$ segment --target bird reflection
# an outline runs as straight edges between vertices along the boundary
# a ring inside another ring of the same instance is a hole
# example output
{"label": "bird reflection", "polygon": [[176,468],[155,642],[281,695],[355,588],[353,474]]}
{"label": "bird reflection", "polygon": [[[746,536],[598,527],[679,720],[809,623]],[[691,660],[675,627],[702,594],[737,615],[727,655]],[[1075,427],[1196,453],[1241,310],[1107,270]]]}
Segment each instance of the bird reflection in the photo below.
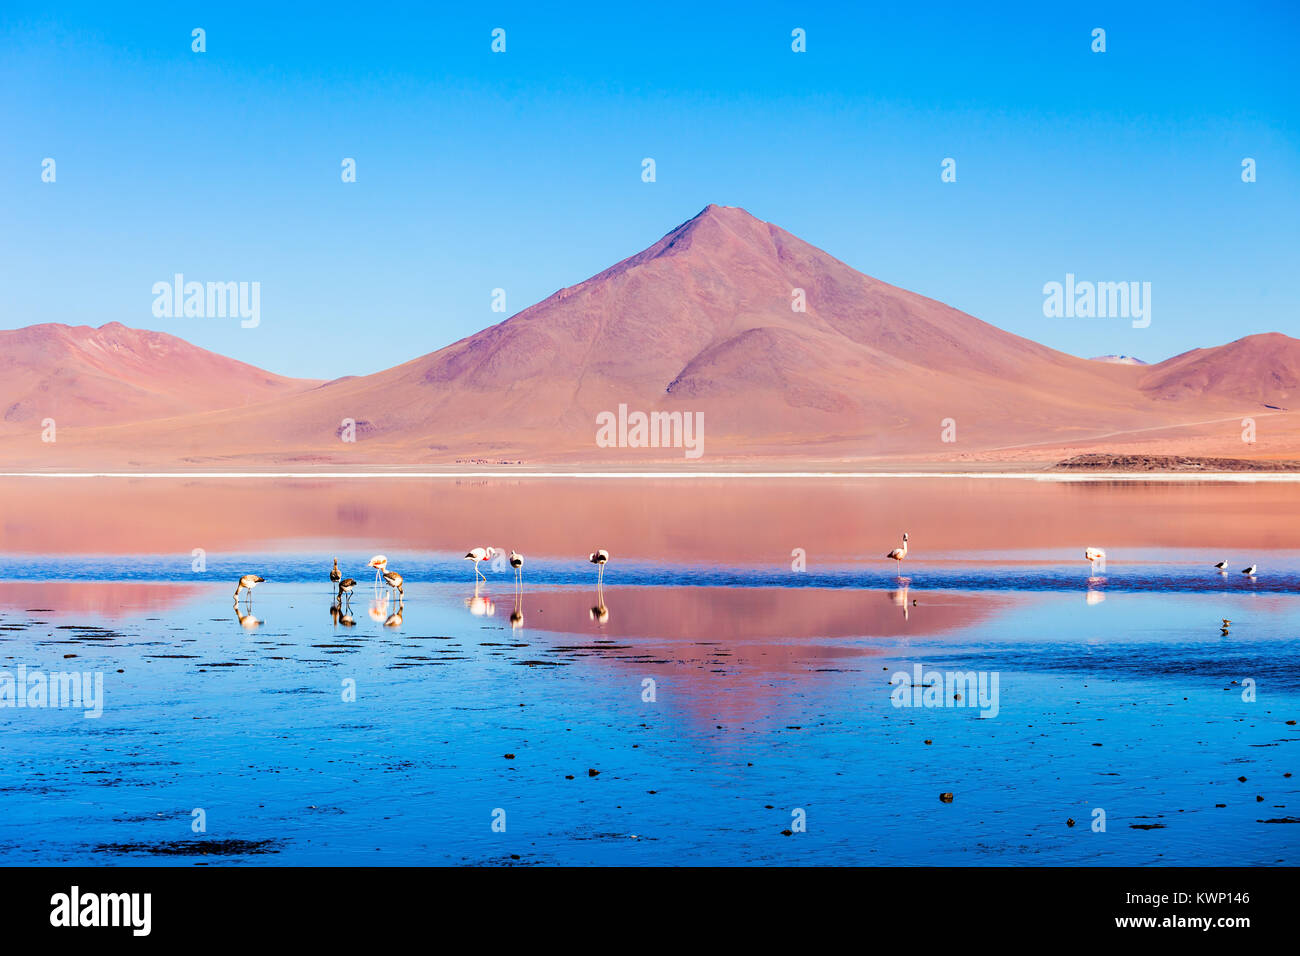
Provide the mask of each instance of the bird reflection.
{"label": "bird reflection", "polygon": [[901,589],[890,592],[890,598],[895,606],[902,608],[905,622],[909,617],[910,605],[915,603],[909,600],[909,589],[910,579],[899,579],[903,581],[903,585]]}
{"label": "bird reflection", "polygon": [[465,598],[465,605],[473,616],[495,616],[495,602],[490,598],[480,593],[480,586],[476,583],[474,594],[471,598]]}
{"label": "bird reflection", "polygon": [[247,613],[242,612],[239,602],[236,600],[233,605],[239,624],[245,629],[251,630],[259,627],[262,622],[252,614],[251,601],[247,609]]}
{"label": "bird reflection", "polygon": [[1105,595],[1104,591],[1094,588],[1089,588],[1085,593],[1085,603],[1090,606],[1099,604],[1105,601]]}
{"label": "bird reflection", "polygon": [[388,616],[389,597],[388,592],[384,592],[382,596],[378,596],[371,600],[368,610],[368,614],[371,619],[377,622],[382,622],[386,620]]}
{"label": "bird reflection", "polygon": [[513,629],[520,629],[523,625],[524,619],[522,609],[522,591],[516,591],[514,605],[513,609],[509,617],[510,624]]}
{"label": "bird reflection", "polygon": [[394,613],[388,616],[384,623],[385,627],[399,627],[403,624],[404,602],[399,600],[397,607]]}

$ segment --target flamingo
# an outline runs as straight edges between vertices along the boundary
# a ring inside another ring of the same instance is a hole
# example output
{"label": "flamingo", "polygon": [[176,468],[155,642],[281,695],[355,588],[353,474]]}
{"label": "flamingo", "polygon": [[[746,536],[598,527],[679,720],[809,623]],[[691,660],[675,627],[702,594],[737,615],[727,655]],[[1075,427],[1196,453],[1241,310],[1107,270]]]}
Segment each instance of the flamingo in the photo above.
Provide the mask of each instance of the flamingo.
{"label": "flamingo", "polygon": [[603,568],[610,558],[608,550],[599,549],[589,554],[589,562],[597,565],[598,569],[598,587],[603,584]]}
{"label": "flamingo", "polygon": [[908,535],[905,531],[902,535],[902,546],[891,550],[885,557],[896,560],[896,568],[901,569],[901,562],[906,558],[908,551]]}
{"label": "flamingo", "polygon": [[330,581],[336,585],[341,581],[341,575],[336,556],[333,560],[333,567],[330,573]]}
{"label": "flamingo", "polygon": [[1229,564],[1225,561],[1220,561],[1213,566],[1222,573],[1226,573]]}
{"label": "flamingo", "polygon": [[395,588],[399,594],[399,599],[404,598],[404,592],[403,577],[399,573],[391,571],[386,571],[383,575],[384,582],[391,588]]}
{"label": "flamingo", "polygon": [[342,602],[346,601],[350,602],[351,594],[357,583],[355,579],[349,578],[338,581],[338,600]]}
{"label": "flamingo", "polygon": [[509,560],[510,565],[515,571],[517,587],[522,587],[522,576],[523,556],[519,554],[512,549],[510,553]]}
{"label": "flamingo", "polygon": [[235,600],[238,600],[241,590],[247,590],[251,601],[251,590],[258,584],[264,582],[264,578],[254,574],[245,574],[239,578],[234,594]]}
{"label": "flamingo", "polygon": [[1097,565],[1100,564],[1104,567],[1106,556],[1104,549],[1092,547],[1086,547],[1084,554],[1085,560],[1089,561],[1094,571],[1097,569]]}
{"label": "flamingo", "polygon": [[386,556],[382,555],[376,555],[368,562],[367,566],[375,569],[375,585],[377,588],[381,576],[387,568],[388,560]]}
{"label": "flamingo", "polygon": [[1242,569],[1241,573],[1248,576],[1254,577],[1257,571],[1257,564],[1252,564],[1246,568]]}
{"label": "flamingo", "polygon": [[497,553],[495,548],[491,547],[476,547],[467,552],[464,559],[471,560],[474,564],[476,578],[482,578],[485,582],[486,579],[479,570],[478,565],[482,562],[490,559]]}

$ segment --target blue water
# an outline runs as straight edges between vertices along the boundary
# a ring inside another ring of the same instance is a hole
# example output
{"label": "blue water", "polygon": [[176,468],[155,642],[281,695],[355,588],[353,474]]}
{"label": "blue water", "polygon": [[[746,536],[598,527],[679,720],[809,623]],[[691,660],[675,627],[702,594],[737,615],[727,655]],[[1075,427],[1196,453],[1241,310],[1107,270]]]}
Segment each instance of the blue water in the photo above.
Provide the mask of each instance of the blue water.
{"label": "blue water", "polygon": [[[1169,549],[1170,560],[1159,563],[1124,564],[1112,562],[1106,570],[1093,573],[1083,560],[1065,563],[1038,560],[1031,563],[973,564],[968,556],[930,556],[925,564],[911,562],[900,571],[910,586],[944,590],[1045,591],[1149,591],[1203,593],[1300,593],[1300,556],[1293,552],[1269,555],[1253,577],[1240,573],[1240,560],[1226,574]],[[247,554],[205,556],[203,571],[195,572],[191,555],[40,557],[0,554],[0,580],[130,581],[203,583],[214,580],[233,581],[245,573],[257,573],[276,583],[302,583],[322,580],[331,564],[319,554],[276,553],[272,556]],[[703,563],[665,563],[622,559],[610,567],[607,580],[626,585],[885,589],[899,586],[900,570],[848,563],[793,572],[789,565],[732,566]],[[459,554],[425,553],[413,554],[389,553],[390,568],[400,569],[407,583],[474,583],[474,568]],[[584,560],[528,559],[526,578],[529,585],[588,585],[594,580],[594,567]],[[365,566],[371,554],[339,554],[342,573],[364,583],[373,581],[374,571]],[[486,578],[502,588],[511,588],[512,574],[501,559],[495,571],[487,561],[479,567]]]}
{"label": "blue water", "polygon": [[[476,595],[468,565],[452,556],[403,559],[408,588],[399,623],[392,600],[370,612],[374,594],[356,556],[340,556],[359,586],[349,627],[336,621],[317,557],[210,557],[204,575],[171,558],[4,561],[0,611],[0,669],[95,670],[104,675],[104,716],[88,720],[76,709],[0,708],[0,862],[124,864],[742,864],[1296,864],[1300,859],[1300,759],[1300,613],[1294,564],[1245,581],[1184,564],[1117,566],[1090,583],[1086,567],[958,565],[910,569],[907,589],[877,571],[611,565],[602,600],[588,565],[530,561],[518,628],[509,576],[496,574]],[[997,716],[983,717],[971,701],[896,707],[891,674],[932,671],[976,670],[999,677]],[[233,573],[253,569],[269,579],[237,613],[232,606]],[[356,700],[344,701],[345,681],[355,681]]]}

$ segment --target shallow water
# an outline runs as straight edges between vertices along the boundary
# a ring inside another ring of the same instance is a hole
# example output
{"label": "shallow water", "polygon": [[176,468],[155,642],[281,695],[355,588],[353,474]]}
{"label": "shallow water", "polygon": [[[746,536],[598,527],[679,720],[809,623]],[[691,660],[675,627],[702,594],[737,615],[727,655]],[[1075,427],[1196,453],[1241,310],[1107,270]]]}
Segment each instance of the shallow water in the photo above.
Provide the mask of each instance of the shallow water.
{"label": "shallow water", "polygon": [[[1300,696],[1300,487],[1259,484],[1044,483],[991,480],[422,481],[50,479],[0,479],[0,704],[20,672],[82,671],[103,678],[102,717],[73,708],[0,707],[0,863],[480,863],[1295,864],[1300,858],[1296,765]],[[518,607],[508,568],[487,566],[480,588],[462,554],[472,544],[514,546],[528,555]],[[378,550],[407,578],[405,601],[378,605],[364,562]],[[334,612],[326,573],[333,555],[359,584],[346,622]],[[602,596],[584,555],[595,546],[613,552]],[[232,607],[234,579],[251,571],[267,578],[248,601]],[[902,570],[882,557],[907,528],[914,550]],[[1080,559],[1085,545],[1106,547],[1107,568],[1094,572]],[[945,685],[949,672],[972,673],[976,683]]]}
{"label": "shallow water", "polygon": [[[349,552],[340,563],[362,582],[351,604],[354,627],[336,621],[317,557],[288,554],[262,560],[275,572],[236,613],[228,584],[248,556],[211,555],[202,575],[168,557],[7,559],[0,597],[0,669],[86,670],[104,674],[103,716],[88,720],[76,709],[0,708],[6,759],[0,763],[0,863],[484,863],[1279,864],[1300,860],[1300,799],[1296,782],[1300,677],[1295,555],[1271,556],[1281,578],[1227,579],[1178,563],[1112,567],[1090,582],[1087,568],[1019,563],[1001,569],[959,560],[913,569],[905,586],[877,566],[797,574],[786,568],[611,564],[601,602],[588,565],[530,561],[518,611],[507,572],[475,590],[466,564],[445,553],[405,555],[406,601],[373,607],[374,591]],[[919,663],[922,685],[951,670],[997,674],[997,698],[929,692],[931,706],[895,706]],[[206,832],[192,832],[193,810],[205,811]],[[345,681],[355,681],[356,700],[344,701]]]}

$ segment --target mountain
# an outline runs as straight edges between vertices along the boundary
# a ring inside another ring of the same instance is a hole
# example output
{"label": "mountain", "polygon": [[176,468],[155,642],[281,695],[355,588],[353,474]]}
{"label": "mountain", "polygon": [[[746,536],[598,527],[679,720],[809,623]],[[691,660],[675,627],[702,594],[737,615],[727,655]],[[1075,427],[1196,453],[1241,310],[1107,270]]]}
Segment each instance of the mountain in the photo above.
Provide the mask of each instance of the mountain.
{"label": "mountain", "polygon": [[165,333],[136,330],[115,322],[98,327],[43,324],[0,332],[0,430],[30,429],[50,417],[60,429],[145,421],[262,402],[319,384],[282,377],[200,348]]}
{"label": "mountain", "polygon": [[[291,384],[271,399],[164,421],[124,424],[60,437],[59,454],[95,462],[282,465],[571,461],[612,467],[686,458],[683,448],[605,447],[597,441],[599,419],[620,413],[676,412],[703,421],[706,460],[849,460],[880,456],[951,461],[965,457],[1054,455],[1058,446],[1075,453],[1089,442],[1121,443],[1194,433],[1198,441],[1217,442],[1231,419],[1291,394],[1298,341],[1281,335],[1188,353],[1152,367],[1072,357],[1010,333],[941,303],[869,277],[795,236],[738,208],[711,205],[645,250],[474,335],[385,371],[305,388]],[[140,369],[139,388],[163,367],[156,362]],[[1198,445],[1190,454],[1221,453]],[[1268,374],[1251,377],[1258,361]]]}
{"label": "mountain", "polygon": [[1161,401],[1188,401],[1213,396],[1217,398],[1231,397],[1243,402],[1284,408],[1294,406],[1300,395],[1300,341],[1280,333],[1266,333],[1248,336],[1219,347],[1194,349],[1151,367],[1140,383],[1143,391]]}

